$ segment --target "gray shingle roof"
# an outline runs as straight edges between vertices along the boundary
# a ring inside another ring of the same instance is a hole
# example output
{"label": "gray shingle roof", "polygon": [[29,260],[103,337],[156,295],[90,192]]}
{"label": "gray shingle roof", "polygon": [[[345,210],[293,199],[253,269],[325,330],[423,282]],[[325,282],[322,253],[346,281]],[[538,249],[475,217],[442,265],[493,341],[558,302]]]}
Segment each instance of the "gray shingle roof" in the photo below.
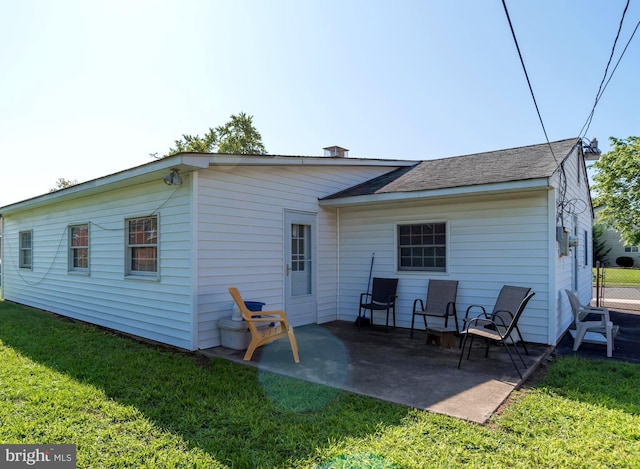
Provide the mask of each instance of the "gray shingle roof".
{"label": "gray shingle roof", "polygon": [[414,166],[401,168],[353,187],[327,197],[325,199],[397,192],[408,192],[421,191],[535,179],[550,177],[556,170],[561,162],[572,150],[578,139],[572,138],[551,143],[553,155],[547,143],[462,156],[422,161]]}

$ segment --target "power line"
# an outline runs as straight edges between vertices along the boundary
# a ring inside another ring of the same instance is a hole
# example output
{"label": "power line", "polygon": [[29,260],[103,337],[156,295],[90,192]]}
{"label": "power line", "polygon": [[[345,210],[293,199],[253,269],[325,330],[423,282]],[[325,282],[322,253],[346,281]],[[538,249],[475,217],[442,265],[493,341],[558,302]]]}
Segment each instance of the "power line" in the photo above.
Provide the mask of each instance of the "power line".
{"label": "power line", "polygon": [[536,110],[543,131],[546,139],[546,141],[549,146],[552,155],[556,163],[559,164],[548,137],[546,129],[544,125],[543,121],[528,74],[520,49],[515,33],[508,10],[505,0],[502,0],[503,7],[511,30],[512,35],[520,60],[529,88]]}
{"label": "power line", "polygon": [[634,29],[608,79],[606,79],[609,65],[610,65],[621,30],[622,26],[630,1],[631,0],[627,0],[627,2],[620,21],[618,31],[615,39],[612,48],[609,60],[605,69],[605,72],[599,87],[593,107],[579,134],[582,139],[587,133],[595,112],[595,109],[599,101],[613,76],[618,66],[637,30],[640,25],[640,21],[639,20]]}

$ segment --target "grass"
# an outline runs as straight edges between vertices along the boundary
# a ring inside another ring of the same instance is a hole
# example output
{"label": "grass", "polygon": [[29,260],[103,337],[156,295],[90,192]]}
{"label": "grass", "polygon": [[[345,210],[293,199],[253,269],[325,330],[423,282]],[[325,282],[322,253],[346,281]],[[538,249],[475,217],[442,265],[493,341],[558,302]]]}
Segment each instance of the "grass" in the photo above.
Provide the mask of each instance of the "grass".
{"label": "grass", "polygon": [[[640,287],[640,269],[620,268],[605,268],[605,285],[608,287],[620,287],[625,286]],[[595,268],[594,270],[594,277],[595,275]]]}
{"label": "grass", "polygon": [[256,369],[145,344],[93,327],[69,321],[39,311],[0,301],[0,443],[76,443],[78,467],[241,468],[309,467],[324,468],[517,467],[638,467],[640,458],[640,365],[564,358],[550,365],[545,380],[516,394],[509,406],[486,427],[278,376],[261,374]]}

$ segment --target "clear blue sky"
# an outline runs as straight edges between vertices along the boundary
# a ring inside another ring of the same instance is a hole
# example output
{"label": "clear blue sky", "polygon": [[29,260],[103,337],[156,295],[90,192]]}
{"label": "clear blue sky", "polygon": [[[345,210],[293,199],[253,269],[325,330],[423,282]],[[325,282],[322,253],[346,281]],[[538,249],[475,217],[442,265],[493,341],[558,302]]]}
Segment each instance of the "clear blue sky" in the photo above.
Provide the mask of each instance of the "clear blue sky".
{"label": "clear blue sky", "polygon": [[[150,153],[165,153],[183,133],[201,134],[241,111],[253,116],[269,154],[321,155],[324,146],[339,145],[350,149],[350,157],[431,159],[545,142],[500,0],[259,0],[125,0],[0,0],[0,153],[3,181],[0,191],[0,206],[48,192],[59,177],[85,181],[151,161]],[[591,110],[626,1],[622,0],[506,0],[550,140],[577,137]],[[638,31],[600,102],[587,137],[598,137],[602,149],[608,150],[608,136],[640,135],[640,35]],[[640,17],[640,1],[631,0],[614,60],[614,64]]]}

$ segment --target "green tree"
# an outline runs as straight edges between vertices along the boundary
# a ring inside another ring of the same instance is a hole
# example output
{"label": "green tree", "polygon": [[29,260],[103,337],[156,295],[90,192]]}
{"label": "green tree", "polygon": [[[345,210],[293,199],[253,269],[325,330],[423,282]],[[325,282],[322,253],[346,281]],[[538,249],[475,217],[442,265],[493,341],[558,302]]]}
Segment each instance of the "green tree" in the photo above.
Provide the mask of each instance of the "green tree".
{"label": "green tree", "polygon": [[604,265],[607,259],[606,258],[607,254],[610,252],[612,248],[607,248],[605,241],[602,238],[605,228],[605,226],[595,223],[592,228],[593,257],[593,266],[595,267],[596,262],[600,261],[601,265]]}
{"label": "green tree", "polygon": [[603,207],[598,214],[599,222],[621,234],[622,241],[627,245],[640,245],[640,137],[631,137],[624,139],[610,138],[613,148],[591,166],[597,170],[593,177],[594,183],[595,204]]}
{"label": "green tree", "polygon": [[165,156],[170,156],[177,153],[184,152],[204,152],[209,153],[213,152],[237,154],[267,154],[266,149],[262,141],[262,137],[258,130],[253,126],[253,117],[242,112],[237,115],[232,114],[229,121],[223,125],[213,128],[209,128],[203,137],[183,134],[181,139],[175,140],[174,145]]}
{"label": "green tree", "polygon": [[78,184],[78,180],[68,180],[64,178],[58,178],[55,184],[56,184],[54,188],[50,189],[49,192],[54,192],[74,185]]}

